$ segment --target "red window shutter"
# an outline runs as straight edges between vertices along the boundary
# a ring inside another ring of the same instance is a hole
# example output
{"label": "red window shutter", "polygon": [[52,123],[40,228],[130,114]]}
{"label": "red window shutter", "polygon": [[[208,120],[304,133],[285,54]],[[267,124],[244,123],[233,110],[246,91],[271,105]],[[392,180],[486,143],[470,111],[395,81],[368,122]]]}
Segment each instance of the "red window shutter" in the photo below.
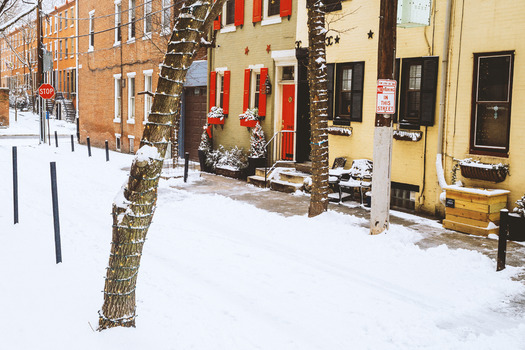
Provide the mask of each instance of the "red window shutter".
{"label": "red window shutter", "polygon": [[235,15],[234,24],[235,26],[239,26],[244,24],[244,0],[235,0]]}
{"label": "red window shutter", "polygon": [[216,30],[220,30],[221,26],[221,16],[219,15],[215,21],[214,19],[213,29]]}
{"label": "red window shutter", "polygon": [[280,0],[280,15],[281,17],[290,16],[292,13],[292,0]]}
{"label": "red window shutter", "polygon": [[260,75],[260,84],[259,103],[259,107],[258,112],[259,116],[266,116],[266,102],[267,98],[266,91],[265,83],[268,73],[268,68],[261,68]]}
{"label": "red window shutter", "polygon": [[224,71],[223,84],[223,114],[228,116],[229,112],[229,106],[230,86],[230,71]]}
{"label": "red window shutter", "polygon": [[252,21],[253,23],[260,22],[262,19],[262,0],[254,0],[253,5],[253,17]]}
{"label": "red window shutter", "polygon": [[243,113],[249,108],[250,94],[250,84],[251,70],[249,69],[245,69],[244,73],[244,84],[243,103]]}
{"label": "red window shutter", "polygon": [[215,106],[216,102],[216,72],[214,71],[213,70],[210,74],[210,81],[209,98],[210,98],[209,103],[210,111],[211,109],[211,108]]}

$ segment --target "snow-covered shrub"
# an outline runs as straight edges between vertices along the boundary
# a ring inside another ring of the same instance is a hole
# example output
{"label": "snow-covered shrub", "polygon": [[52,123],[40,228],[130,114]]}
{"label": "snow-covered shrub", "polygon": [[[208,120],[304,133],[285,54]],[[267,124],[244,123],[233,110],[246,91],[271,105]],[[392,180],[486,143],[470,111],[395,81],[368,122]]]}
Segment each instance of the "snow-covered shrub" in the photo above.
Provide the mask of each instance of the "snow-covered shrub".
{"label": "snow-covered shrub", "polygon": [[525,194],[521,199],[517,200],[516,202],[517,208],[516,206],[513,210],[513,212],[518,213],[521,217],[525,217]]}
{"label": "snow-covered shrub", "polygon": [[208,118],[217,118],[222,120],[224,118],[223,109],[220,107],[214,106],[214,108],[213,106],[208,114]]}
{"label": "snow-covered shrub", "polygon": [[239,119],[250,120],[259,120],[258,111],[257,107],[252,109],[247,109],[244,113],[239,115]]}
{"label": "snow-covered shrub", "polygon": [[203,132],[201,136],[201,140],[198,149],[207,153],[209,153],[212,149],[212,143],[208,133],[208,125],[207,122],[203,128]]}
{"label": "snow-covered shrub", "polygon": [[251,136],[250,141],[249,157],[254,158],[265,158],[265,146],[266,142],[264,132],[260,123],[257,123],[255,127],[253,128]]}
{"label": "snow-covered shrub", "polygon": [[232,169],[239,170],[246,168],[248,164],[246,155],[243,153],[243,149],[240,149],[236,146],[229,149],[225,149],[221,144],[218,149],[213,151],[209,153],[206,160],[206,164],[214,169],[218,167],[227,167]]}

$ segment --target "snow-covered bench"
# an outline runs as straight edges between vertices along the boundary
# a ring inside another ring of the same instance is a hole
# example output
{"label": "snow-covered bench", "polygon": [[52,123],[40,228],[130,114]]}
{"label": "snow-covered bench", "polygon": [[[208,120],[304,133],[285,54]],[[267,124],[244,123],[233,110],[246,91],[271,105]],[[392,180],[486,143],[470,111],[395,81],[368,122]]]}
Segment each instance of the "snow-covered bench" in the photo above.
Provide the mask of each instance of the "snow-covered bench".
{"label": "snow-covered bench", "polygon": [[341,171],[340,179],[338,183],[339,201],[340,203],[343,199],[343,192],[352,194],[353,195],[356,190],[359,190],[360,196],[360,203],[363,204],[363,194],[371,188],[371,184],[373,165],[373,161],[366,159],[357,159],[353,161],[350,169]]}

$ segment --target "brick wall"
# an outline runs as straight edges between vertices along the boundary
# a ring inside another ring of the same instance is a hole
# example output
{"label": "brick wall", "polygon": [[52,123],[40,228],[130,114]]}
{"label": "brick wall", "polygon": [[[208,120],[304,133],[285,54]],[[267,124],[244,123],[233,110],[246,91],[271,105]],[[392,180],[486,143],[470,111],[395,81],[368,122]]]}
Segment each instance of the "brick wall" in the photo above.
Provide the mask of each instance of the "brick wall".
{"label": "brick wall", "polygon": [[0,127],[8,127],[9,125],[9,89],[1,88],[0,89]]}

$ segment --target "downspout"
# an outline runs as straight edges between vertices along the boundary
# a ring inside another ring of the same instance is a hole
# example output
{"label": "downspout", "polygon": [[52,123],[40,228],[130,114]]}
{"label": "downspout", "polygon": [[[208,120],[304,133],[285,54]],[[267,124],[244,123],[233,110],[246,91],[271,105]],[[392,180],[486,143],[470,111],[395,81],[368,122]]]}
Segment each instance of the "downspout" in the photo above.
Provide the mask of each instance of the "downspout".
{"label": "downspout", "polygon": [[79,27],[78,29],[79,22],[78,18],[79,12],[79,1],[75,1],[75,48],[76,52],[74,52],[75,56],[75,64],[76,68],[75,79],[75,93],[76,91],[75,99],[76,111],[77,133],[77,138],[80,143],[79,114],[79,89],[78,91],[79,86],[78,82],[79,72],[79,49],[78,45],[79,41]]}
{"label": "downspout", "polygon": [[450,37],[451,18],[452,4],[453,0],[447,0],[447,5],[445,23],[444,41],[443,48],[441,67],[440,103],[438,126],[438,138],[436,160],[436,169],[439,185],[443,191],[448,186],[444,175],[443,162],[443,138],[444,122],[445,106],[448,64]]}

